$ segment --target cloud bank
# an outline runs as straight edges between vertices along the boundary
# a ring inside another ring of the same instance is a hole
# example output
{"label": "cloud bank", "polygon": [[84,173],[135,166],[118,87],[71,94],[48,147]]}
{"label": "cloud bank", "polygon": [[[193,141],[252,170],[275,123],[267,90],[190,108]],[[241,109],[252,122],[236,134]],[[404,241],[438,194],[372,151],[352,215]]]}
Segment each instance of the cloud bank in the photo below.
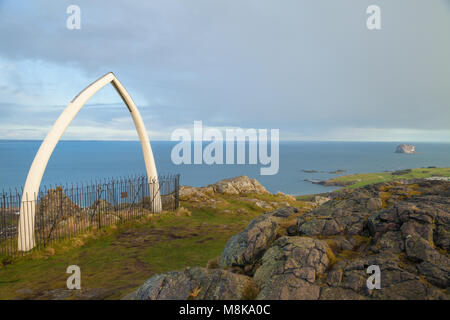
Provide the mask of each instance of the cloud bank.
{"label": "cloud bank", "polygon": [[[39,1],[23,3],[7,0],[0,2],[0,31],[2,35],[0,50],[0,139],[42,139],[65,105],[88,84],[105,73],[113,71],[136,100],[152,139],[169,139],[171,130],[181,127],[191,128],[194,120],[202,120],[206,126],[256,128],[279,128],[281,138],[291,140],[359,140],[450,141],[450,13],[448,0],[423,2],[419,0],[377,1],[382,13],[382,31],[369,31],[366,27],[366,9],[373,1],[301,1],[247,0],[241,1],[169,0],[113,2],[101,0],[93,1]],[[63,138],[71,139],[137,139],[131,119],[113,88],[105,88],[86,105]],[[67,30],[66,25],[66,7],[76,3],[81,9],[81,30]]]}

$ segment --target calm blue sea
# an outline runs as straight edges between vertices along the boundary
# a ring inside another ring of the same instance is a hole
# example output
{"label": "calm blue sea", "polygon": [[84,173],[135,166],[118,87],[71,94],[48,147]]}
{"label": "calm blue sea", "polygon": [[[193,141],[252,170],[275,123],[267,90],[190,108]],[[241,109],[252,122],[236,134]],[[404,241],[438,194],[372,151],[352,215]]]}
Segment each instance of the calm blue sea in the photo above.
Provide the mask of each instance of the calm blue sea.
{"label": "calm blue sea", "polygon": [[[332,190],[332,188],[311,184],[303,179],[325,179],[336,176],[328,172],[339,169],[346,170],[345,174],[391,170],[429,166],[450,167],[450,144],[430,143],[415,143],[417,154],[397,154],[393,152],[399,143],[379,142],[280,142],[280,165],[278,174],[271,176],[263,176],[259,174],[260,165],[173,165],[170,158],[171,150],[176,142],[153,141],[152,146],[159,174],[181,173],[181,183],[185,185],[202,186],[226,178],[242,175],[246,175],[257,179],[272,192],[280,191],[296,195],[316,193]],[[91,181],[97,179],[145,173],[145,168],[139,141],[60,141],[49,162],[42,184],[49,185]],[[28,170],[41,141],[10,141],[0,140],[0,190],[12,187],[20,187],[24,184]],[[320,171],[317,173],[304,173],[302,169]]]}

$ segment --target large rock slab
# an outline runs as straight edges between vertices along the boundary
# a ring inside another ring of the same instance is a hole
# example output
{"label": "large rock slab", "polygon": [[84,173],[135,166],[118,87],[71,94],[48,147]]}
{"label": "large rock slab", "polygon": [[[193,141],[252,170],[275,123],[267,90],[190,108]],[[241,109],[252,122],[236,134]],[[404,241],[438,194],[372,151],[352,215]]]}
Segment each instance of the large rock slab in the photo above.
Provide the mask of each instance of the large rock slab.
{"label": "large rock slab", "polygon": [[242,266],[253,264],[258,259],[259,259],[275,238],[277,226],[276,218],[267,215],[263,215],[251,221],[250,223],[242,232],[231,237],[227,243],[219,260],[219,267]]}
{"label": "large rock slab", "polygon": [[219,269],[209,269],[196,267],[194,268],[187,268],[181,271],[173,271],[155,275],[145,282],[137,291],[134,297],[135,300],[184,300],[188,299],[211,300],[225,299],[230,300],[248,299],[253,297],[247,296],[248,292],[253,292],[256,287],[251,278],[246,276]]}
{"label": "large rock slab", "polygon": [[[328,281],[329,286],[322,288],[320,299],[383,299],[392,300],[415,299],[444,299],[446,298],[442,291],[435,287],[429,285],[421,279],[419,275],[415,273],[415,268],[412,266],[405,266],[400,256],[391,252],[383,253],[347,260],[340,261],[332,267],[328,274],[328,279],[333,274],[339,272],[341,273],[339,277],[335,277],[335,281]],[[376,265],[380,267],[381,273],[381,289],[368,289],[366,283],[368,278],[367,269],[371,265]],[[338,294],[344,294],[340,298]]]}
{"label": "large rock slab", "polygon": [[373,187],[365,187],[354,190],[344,190],[333,195],[333,198],[310,212],[305,214],[298,218],[298,231],[300,235],[314,236],[357,235],[361,235],[365,233],[366,220],[371,213],[381,209],[383,205],[379,190]]}
{"label": "large rock slab", "polygon": [[275,240],[278,223],[279,219],[285,219],[298,212],[298,209],[291,207],[283,207],[271,212],[263,214],[252,220],[248,226],[241,232],[231,237],[225,247],[219,260],[219,266],[223,268],[234,266],[244,266],[254,264],[257,260],[261,258],[264,253],[269,247],[271,243]]}
{"label": "large rock slab", "polygon": [[213,188],[214,192],[222,194],[248,194],[252,193],[261,194],[267,194],[270,192],[264,187],[255,179],[250,178],[246,176],[240,176],[235,178],[225,179],[220,181],[212,185],[208,186]]}
{"label": "large rock slab", "polygon": [[342,288],[324,287],[321,291],[320,296],[320,300],[367,300],[368,298],[355,292],[351,290]]}
{"label": "large rock slab", "polygon": [[[221,197],[217,197],[217,195],[236,195],[259,194],[266,194],[270,193],[256,180],[243,175],[238,177],[222,180],[214,184],[208,185],[203,187],[181,186],[179,192],[179,198],[181,201],[185,201],[193,203],[197,206],[202,207],[216,207],[219,205],[226,203]],[[265,209],[272,209],[272,207],[263,201],[258,201],[256,205],[260,204]]]}
{"label": "large rock slab", "polygon": [[450,206],[446,206],[444,201],[427,202],[426,198],[419,201],[414,201],[414,199],[397,204],[390,208],[381,211],[371,216],[368,221],[369,228],[373,241],[372,251],[379,252],[385,252],[390,251],[396,253],[404,253],[405,257],[412,263],[416,264],[417,272],[434,285],[442,288],[446,288],[450,286],[450,261],[448,257],[448,239],[446,239],[450,226],[449,212]]}
{"label": "large rock slab", "polygon": [[358,235],[363,234],[365,222],[365,218],[368,214],[367,212],[353,211],[341,208],[330,208],[325,204],[326,207],[321,207],[298,218],[298,231],[300,235],[314,236],[321,235],[325,236],[344,235],[344,234],[351,235]]}
{"label": "large rock slab", "polygon": [[331,251],[326,243],[322,241],[305,237],[282,237],[276,241],[264,255],[262,259],[261,265],[256,271],[254,275],[254,281],[261,288],[257,298],[258,299],[318,299],[320,294],[320,287],[315,284],[316,278],[324,272],[330,263],[327,253]]}

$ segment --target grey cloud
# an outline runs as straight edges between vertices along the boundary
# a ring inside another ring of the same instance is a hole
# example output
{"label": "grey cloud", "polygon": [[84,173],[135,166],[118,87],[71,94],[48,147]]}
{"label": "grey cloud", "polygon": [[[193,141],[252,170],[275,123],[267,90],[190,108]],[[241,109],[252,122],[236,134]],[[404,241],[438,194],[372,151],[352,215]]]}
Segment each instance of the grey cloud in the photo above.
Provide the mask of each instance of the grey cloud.
{"label": "grey cloud", "polygon": [[[279,128],[291,135],[296,132],[308,134],[347,127],[370,128],[450,129],[450,65],[447,60],[450,55],[450,11],[444,9],[450,1],[423,1],[419,0],[377,1],[382,9],[383,30],[371,32],[365,28],[365,9],[374,1],[276,1],[272,0],[220,1],[201,0],[193,1],[132,1],[112,3],[108,1],[45,1],[15,9],[10,0],[0,4],[0,30],[2,37],[0,56],[13,60],[31,59],[80,68],[89,79],[113,70],[131,92],[137,92],[148,100],[149,104],[141,107],[144,118],[154,127],[162,130],[202,119],[206,125]],[[95,125],[123,116],[124,110],[111,108],[106,116],[95,110],[99,105],[79,114],[78,124]],[[82,29],[77,32],[65,29],[65,8],[74,2],[82,9]]]}

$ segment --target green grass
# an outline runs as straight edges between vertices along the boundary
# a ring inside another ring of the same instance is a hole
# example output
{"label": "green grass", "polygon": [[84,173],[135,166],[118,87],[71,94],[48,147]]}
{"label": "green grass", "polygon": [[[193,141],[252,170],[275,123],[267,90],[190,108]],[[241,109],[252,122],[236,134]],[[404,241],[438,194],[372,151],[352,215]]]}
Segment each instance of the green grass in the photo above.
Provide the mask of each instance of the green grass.
{"label": "green grass", "polygon": [[[69,240],[60,240],[49,248],[37,250],[23,257],[15,258],[11,264],[0,265],[0,299],[40,299],[50,297],[44,293],[54,289],[66,289],[66,281],[69,274],[64,273],[69,265],[78,265],[81,270],[81,285],[83,290],[102,289],[101,299],[118,299],[135,290],[154,274],[183,268],[187,266],[205,266],[209,260],[220,255],[229,238],[243,229],[256,216],[262,213],[262,209],[253,206],[244,201],[235,200],[231,197],[221,197],[222,203],[213,208],[203,207],[190,203],[181,204],[192,212],[192,216],[176,216],[173,212],[150,218],[143,218],[120,225],[90,232]],[[237,208],[245,208],[245,212],[235,213]],[[24,288],[34,293],[23,293]],[[74,293],[69,299],[76,298]]]}
{"label": "green grass", "polygon": [[419,168],[417,169],[411,169],[411,172],[406,174],[400,175],[394,175],[390,172],[376,173],[361,174],[344,176],[335,178],[336,180],[341,181],[356,181],[351,185],[347,187],[351,188],[356,188],[364,186],[369,184],[383,182],[387,182],[397,180],[408,180],[416,178],[426,178],[435,176],[450,177],[450,168]]}
{"label": "green grass", "polygon": [[[350,175],[346,175],[338,177],[328,180],[329,181],[341,183],[349,183],[349,185],[345,187],[350,189],[357,188],[370,184],[384,182],[388,182],[396,180],[408,180],[416,178],[424,178],[436,176],[446,177],[450,177],[450,168],[419,168],[417,169],[411,169],[410,173],[399,175],[394,175],[390,172],[372,173],[356,174]],[[308,196],[300,196],[296,198],[299,200],[304,200],[308,198]]]}
{"label": "green grass", "polygon": [[[36,250],[23,257],[15,258],[12,262],[2,266],[0,258],[0,299],[41,299],[50,297],[44,292],[56,289],[66,289],[66,281],[69,275],[65,269],[70,265],[78,265],[81,270],[81,290],[103,290],[96,298],[107,299],[118,299],[135,290],[154,274],[183,268],[187,266],[206,266],[208,261],[219,256],[229,238],[244,229],[253,218],[265,211],[246,199],[258,199],[268,202],[288,202],[306,211],[309,207],[291,197],[279,195],[263,195],[253,194],[244,197],[217,195],[214,204],[204,207],[201,202],[181,202],[181,205],[191,211],[191,216],[181,215],[171,212],[152,217],[143,217],[137,220],[99,230],[91,230],[72,239],[58,241],[49,248]],[[74,292],[68,299],[78,298]]]}

